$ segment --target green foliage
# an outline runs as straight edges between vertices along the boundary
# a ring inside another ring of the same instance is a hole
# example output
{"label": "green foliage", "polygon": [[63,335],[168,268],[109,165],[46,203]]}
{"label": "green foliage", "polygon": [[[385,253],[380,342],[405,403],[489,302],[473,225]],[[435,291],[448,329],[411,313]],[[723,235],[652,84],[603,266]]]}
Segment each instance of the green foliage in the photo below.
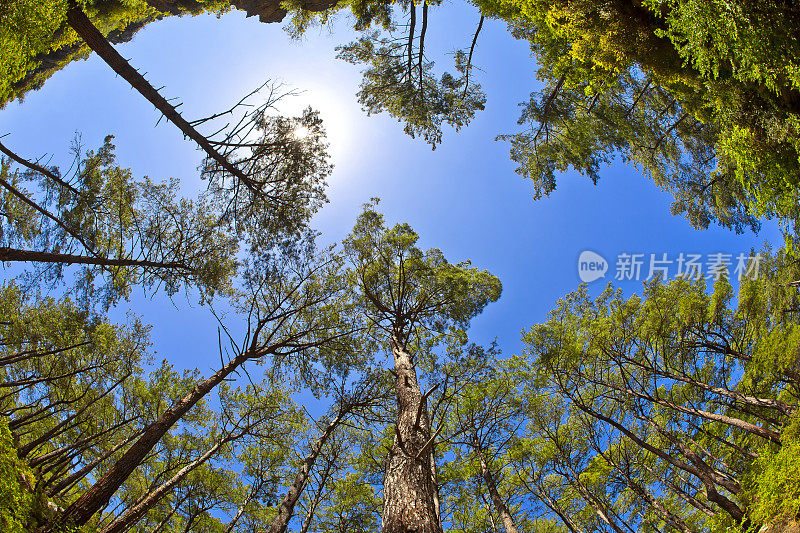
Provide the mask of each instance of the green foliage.
{"label": "green foliage", "polygon": [[421,250],[416,245],[419,237],[408,224],[398,224],[391,228],[386,227],[382,216],[374,210],[374,204],[367,204],[358,219],[352,234],[344,241],[344,250],[354,267],[348,275],[351,282],[359,284],[363,294],[363,310],[372,320],[385,324],[394,323],[401,331],[409,331],[418,326],[438,334],[465,327],[489,303],[498,299],[502,289],[499,279],[487,272],[474,267],[467,261],[455,264],[449,263],[439,249]]}
{"label": "green foliage", "polygon": [[378,529],[379,516],[377,512],[379,501],[371,485],[364,483],[360,476],[355,473],[350,473],[332,483],[332,492],[329,505],[325,506],[320,514],[314,531],[325,532],[329,531],[354,532],[361,532],[374,531]]}
{"label": "green foliage", "polygon": [[24,462],[18,459],[16,449],[13,444],[7,421],[0,417],[0,531],[6,533],[26,531],[26,527],[30,522],[30,516],[34,506],[35,498],[31,488],[35,482],[31,471]]}
{"label": "green foliage", "polygon": [[547,321],[524,334],[526,360],[515,359],[510,366],[528,385],[528,436],[511,452],[510,459],[520,467],[520,481],[551,509],[590,529],[599,517],[646,532],[666,522],[681,529],[720,531],[756,528],[797,514],[798,495],[796,363],[797,353],[797,288],[785,280],[797,278],[797,264],[782,253],[763,252],[762,277],[742,281],[737,302],[729,282],[722,278],[708,294],[705,282],[678,279],[666,284],[656,280],[645,285],[644,295],[626,298],[610,287],[593,299],[584,287],[562,299]]}
{"label": "green foliage", "polygon": [[236,270],[235,252],[238,246],[236,236],[213,210],[211,201],[206,196],[194,201],[178,197],[178,180],[156,183],[147,178],[135,179],[130,171],[117,165],[113,137],[107,136],[99,150],[83,153],[79,145],[75,147],[76,169],[71,176],[62,176],[57,167],[48,169],[56,179],[31,170],[16,170],[3,159],[0,177],[4,185],[0,197],[11,215],[0,222],[0,244],[42,253],[43,261],[22,277],[34,286],[59,283],[64,277],[70,262],[60,258],[60,254],[81,255],[96,262],[83,267],[76,275],[74,289],[85,304],[99,302],[106,308],[121,298],[127,298],[135,284],[151,290],[160,288],[173,295],[181,288],[194,285],[200,290],[201,298],[211,297],[218,291],[225,293]]}
{"label": "green foliage", "polygon": [[335,3],[327,10],[315,14],[303,10],[302,2],[296,1],[284,3],[294,13],[289,33],[298,38],[310,25],[327,23],[336,13],[349,12],[354,30],[361,32],[361,37],[351,43],[337,47],[338,58],[355,65],[363,65],[363,77],[357,97],[363,108],[370,115],[385,112],[404,125],[404,132],[413,138],[419,136],[434,148],[442,142],[443,126],[449,126],[456,131],[469,124],[476,112],[484,109],[486,98],[479,84],[469,79],[474,67],[471,61],[475,42],[468,52],[460,49],[453,53],[455,72],[435,73],[434,64],[426,55],[425,42],[428,25],[429,11],[435,16],[438,0],[420,2],[404,0],[343,0]]}
{"label": "green foliage", "polygon": [[795,519],[800,513],[800,415],[798,410],[793,416],[790,424],[783,430],[780,447],[766,446],[760,450],[760,455],[753,465],[754,471],[748,496],[751,503],[749,511],[756,524],[774,524],[786,519]]}
{"label": "green foliage", "polygon": [[538,75],[546,89],[533,94],[519,121],[528,130],[500,137],[511,142],[511,158],[519,164],[518,172],[534,181],[534,197],[548,195],[555,187],[555,174],[572,167],[597,182],[601,168],[618,154],[644,171],[657,185],[674,194],[673,213],[684,213],[695,227],[706,227],[714,221],[738,231],[757,227],[757,217],[776,217],[782,221],[790,241],[797,228],[796,192],[800,173],[798,158],[800,143],[797,72],[796,10],[780,2],[657,0],[626,2],[601,2],[593,0],[494,0],[479,2],[485,13],[507,19],[518,37],[529,40],[540,65]]}
{"label": "green foliage", "polygon": [[338,58],[353,64],[364,64],[363,79],[357,96],[365,111],[370,115],[385,112],[403,124],[405,133],[412,137],[420,136],[434,148],[442,142],[442,125],[447,124],[457,131],[468,124],[476,112],[484,109],[485,97],[479,85],[470,84],[463,52],[457,56],[457,67],[464,74],[458,77],[446,72],[437,80],[433,73],[434,64],[424,59],[423,51],[417,52],[421,58],[412,60],[412,51],[408,50],[405,41],[392,37],[382,37],[377,31],[362,37],[357,41],[338,48]]}
{"label": "green foliage", "polygon": [[[0,337],[0,415],[12,430],[3,432],[2,482],[17,479],[4,471],[19,467],[31,475],[23,480],[34,494],[28,522],[36,526],[51,523],[54,516],[81,495],[121,457],[123,451],[149,426],[202,381],[198,370],[177,371],[166,361],[154,367],[148,353],[148,328],[134,320],[125,325],[116,325],[78,306],[68,298],[35,298],[12,283],[0,289]],[[166,531],[188,530],[225,531],[225,524],[213,510],[228,510],[246,502],[243,520],[264,527],[286,468],[293,468],[290,451],[306,423],[284,384],[266,379],[246,386],[220,385],[216,397],[202,398],[160,439],[158,445],[123,482],[115,497],[125,511],[160,489],[161,498],[152,502],[140,520],[141,527],[153,529],[168,517],[171,525]],[[101,523],[121,517],[100,513],[80,530],[89,533]],[[18,507],[25,511],[24,501]]]}
{"label": "green foliage", "polygon": [[[67,24],[66,17],[68,0],[11,0],[0,4],[0,108],[13,99],[22,98],[28,90],[37,89],[55,72],[73,60],[87,57],[89,53],[87,48]],[[181,0],[158,2],[159,10],[143,0],[81,0],[80,4],[100,31],[112,42],[128,41],[136,31],[148,23],[166,15],[197,14],[208,11],[220,13],[230,7],[230,2],[223,0]]]}

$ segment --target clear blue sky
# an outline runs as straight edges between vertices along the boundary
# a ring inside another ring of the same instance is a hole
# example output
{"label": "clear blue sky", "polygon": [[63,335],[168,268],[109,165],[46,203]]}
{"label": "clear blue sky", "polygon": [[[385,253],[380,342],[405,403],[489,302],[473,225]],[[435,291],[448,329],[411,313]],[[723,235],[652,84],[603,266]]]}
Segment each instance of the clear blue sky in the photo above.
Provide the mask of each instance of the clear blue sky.
{"label": "clear blue sky", "polygon": [[[300,42],[290,40],[279,24],[262,24],[234,11],[221,17],[174,18],[152,24],[117,49],[169,97],[180,97],[184,116],[195,119],[225,108],[268,78],[307,91],[283,108],[289,114],[310,104],[320,110],[327,123],[336,168],[329,181],[329,203],[313,221],[326,242],[337,242],[349,232],[362,204],[377,195],[389,222],[407,222],[419,232],[423,247],[440,247],[452,262],[470,258],[475,266],[488,269],[503,281],[503,297],[475,320],[471,335],[475,341],[486,343],[497,337],[507,354],[520,349],[520,331],[543,319],[558,299],[578,286],[577,259],[584,249],[600,252],[610,263],[607,279],[613,278],[617,253],[667,254],[724,252],[735,255],[760,247],[765,240],[781,244],[775,226],[766,224],[760,235],[737,235],[724,229],[693,230],[684,219],[669,215],[670,198],[631,168],[616,164],[602,171],[602,180],[598,186],[571,172],[560,178],[557,191],[548,199],[533,202],[530,185],[514,173],[506,144],[494,141],[496,134],[514,132],[520,103],[539,87],[527,44],[513,40],[503,23],[487,20],[473,61],[483,70],[478,77],[488,96],[487,108],[461,133],[446,131],[444,143],[434,151],[422,142],[405,136],[400,125],[386,115],[366,117],[354,98],[360,79],[359,68],[334,59],[336,46],[353,38],[345,23],[313,30]],[[75,62],[51,78],[42,89],[0,111],[0,134],[11,133],[3,142],[28,157],[54,153],[53,162],[67,162],[70,139],[77,130],[88,148],[98,147],[106,134],[115,134],[120,164],[156,180],[177,176],[188,193],[201,186],[197,170],[202,155],[168,122],[155,126],[159,113],[94,55],[87,61]],[[121,319],[129,308],[152,324],[156,351],[180,367],[198,367],[205,373],[219,363],[215,321],[206,310],[177,297],[174,304],[160,296],[148,300],[138,296],[113,312]],[[437,58],[437,69],[451,68],[447,52],[468,46],[479,17],[474,7],[458,3],[432,9],[425,49]],[[640,290],[642,282],[628,281],[620,284],[629,294]],[[606,283],[598,280],[590,285],[595,293]]]}

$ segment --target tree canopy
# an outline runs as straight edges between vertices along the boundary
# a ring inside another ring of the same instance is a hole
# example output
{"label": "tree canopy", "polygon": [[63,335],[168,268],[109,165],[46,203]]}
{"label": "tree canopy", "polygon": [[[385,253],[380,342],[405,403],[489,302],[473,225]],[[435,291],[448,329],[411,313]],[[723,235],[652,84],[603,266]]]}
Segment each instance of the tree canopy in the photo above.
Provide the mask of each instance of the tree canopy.
{"label": "tree canopy", "polygon": [[[655,0],[480,0],[469,6],[476,22],[452,51],[431,50],[428,25],[445,9],[437,1],[111,0],[11,0],[0,6],[0,108],[43,85],[54,72],[93,52],[203,155],[197,174],[203,188],[185,196],[179,180],[135,176],[118,157],[112,136],[88,150],[75,135],[71,160],[55,164],[15,150],[13,133],[0,138],[0,256],[8,275],[0,284],[0,531],[114,533],[130,531],[467,533],[472,532],[624,533],[647,532],[776,533],[796,529],[800,516],[800,267],[796,249],[800,163],[800,11],[791,1]],[[208,117],[189,117],[113,46],[164,17],[226,12],[235,8],[273,23],[292,15],[287,30],[295,36],[341,15],[357,37],[336,47],[337,58],[364,69],[356,98],[367,114],[386,113],[434,148],[469,125],[490,99],[479,83],[474,56],[485,20],[498,19],[531,48],[541,85],[522,106],[521,131],[502,134],[518,173],[532,182],[534,200],[553,194],[564,172],[572,168],[598,184],[609,163],[619,156],[673,196],[672,211],[700,230],[716,223],[739,234],[777,218],[786,241],[759,253],[761,277],[741,279],[737,290],[725,275],[648,279],[640,296],[612,286],[594,294],[585,283],[559,300],[545,320],[530,319],[518,353],[504,353],[502,338],[479,344],[470,325],[503,292],[499,277],[467,260],[452,263],[447,247],[423,249],[424,239],[407,223],[388,224],[375,199],[364,205],[349,235],[325,248],[313,220],[324,204],[332,165],[322,119],[312,107],[287,117],[276,110],[286,92],[269,82]],[[152,298],[195,297],[215,322],[217,338],[192,370],[156,358],[147,316],[118,317],[135,289]],[[430,59],[451,54],[450,73]]]}

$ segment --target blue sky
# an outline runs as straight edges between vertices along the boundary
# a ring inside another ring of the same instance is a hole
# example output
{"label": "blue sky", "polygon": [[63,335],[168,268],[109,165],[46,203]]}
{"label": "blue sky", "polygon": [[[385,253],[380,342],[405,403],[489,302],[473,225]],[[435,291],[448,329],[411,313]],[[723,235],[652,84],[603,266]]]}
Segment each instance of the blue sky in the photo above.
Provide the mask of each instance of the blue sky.
{"label": "blue sky", "polygon": [[[616,163],[604,170],[598,187],[575,173],[564,174],[551,198],[533,202],[530,185],[514,173],[506,144],[493,141],[496,135],[515,131],[520,103],[538,86],[527,43],[513,40],[503,23],[486,20],[474,58],[488,100],[486,109],[462,132],[445,131],[444,143],[433,152],[425,143],[406,136],[397,122],[385,115],[366,117],[356,100],[360,68],[335,59],[335,47],[354,38],[345,21],[311,30],[302,41],[292,41],[278,24],[263,24],[236,11],[221,17],[172,18],[152,24],[117,49],[169,97],[180,97],[184,117],[197,118],[224,109],[267,79],[278,80],[305,92],[281,108],[293,114],[309,104],[320,110],[327,125],[335,169],[329,181],[329,203],[313,220],[325,242],[337,242],[348,233],[363,204],[376,195],[389,223],[407,222],[420,234],[422,247],[439,247],[452,262],[470,258],[475,266],[489,270],[503,281],[503,296],[474,321],[471,337],[484,344],[497,337],[507,354],[520,349],[520,331],[544,319],[557,300],[578,286],[577,260],[582,250],[594,250],[610,261],[607,279],[613,278],[617,253],[651,254],[714,253],[740,254],[767,241],[779,246],[781,239],[774,225],[766,224],[759,235],[737,235],[724,229],[693,230],[685,219],[669,215],[670,198],[633,169]],[[87,148],[99,147],[105,134],[115,134],[119,163],[153,179],[180,178],[187,194],[201,186],[197,170],[202,154],[171,125],[163,121],[157,128],[158,112],[94,55],[89,60],[73,63],[50,79],[42,89],[0,111],[0,134],[11,133],[3,142],[26,157],[53,154],[53,162],[68,162],[70,140],[77,130]],[[205,373],[218,364],[216,322],[207,310],[178,297],[174,303],[160,295],[151,299],[137,296],[113,312],[120,319],[131,308],[153,327],[154,349],[180,367],[198,367]],[[426,45],[440,70],[450,68],[448,52],[468,46],[479,16],[472,6],[448,4],[432,10]],[[626,281],[621,284],[627,293],[640,292],[642,282]],[[603,289],[604,280],[591,283],[593,293]]]}

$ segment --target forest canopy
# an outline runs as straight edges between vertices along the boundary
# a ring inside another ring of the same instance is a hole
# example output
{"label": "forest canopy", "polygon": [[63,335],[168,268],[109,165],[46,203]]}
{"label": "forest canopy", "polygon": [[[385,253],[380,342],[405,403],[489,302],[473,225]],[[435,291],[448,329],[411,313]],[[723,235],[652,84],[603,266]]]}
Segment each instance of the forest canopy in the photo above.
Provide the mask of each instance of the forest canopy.
{"label": "forest canopy", "polygon": [[[0,131],[0,258],[6,273],[0,285],[0,532],[287,532],[478,533],[789,532],[800,522],[800,271],[796,245],[800,224],[800,9],[791,2],[663,0],[480,0],[463,6],[475,22],[451,51],[428,35],[448,11],[439,1],[109,0],[9,0],[0,7],[0,107],[25,106],[24,99],[77,59],[93,56],[145,101],[202,156],[193,190],[179,179],[141,177],[120,158],[114,135],[88,148],[76,134],[69,159],[57,162],[19,151],[13,131]],[[227,108],[193,117],[117,49],[145,27],[169,17],[214,15],[223,26],[234,9],[301,39],[315,27],[342,19],[354,38],[335,45],[334,56],[362,71],[355,99],[367,115],[388,114],[409,135],[434,148],[463,133],[493,101],[478,56],[485,24],[498,21],[532,52],[537,80],[516,124],[498,135],[535,200],[545,201],[570,169],[598,183],[617,158],[671,195],[671,211],[700,231],[717,225],[740,235],[777,221],[782,240],[756,254],[760,276],[652,277],[632,296],[610,283],[602,292],[583,284],[556,302],[544,320],[524,308],[520,350],[506,350],[509,340],[474,333],[471,325],[503,303],[501,278],[493,266],[471,261],[383,212],[377,197],[364,204],[346,237],[330,239],[314,223],[326,202],[334,162],[321,113],[309,107],[293,115],[280,112],[286,89],[268,81]],[[197,369],[183,369],[172,352],[160,357],[148,317],[136,314],[134,291],[177,307],[197,303],[215,329],[217,341],[193,356]]]}

